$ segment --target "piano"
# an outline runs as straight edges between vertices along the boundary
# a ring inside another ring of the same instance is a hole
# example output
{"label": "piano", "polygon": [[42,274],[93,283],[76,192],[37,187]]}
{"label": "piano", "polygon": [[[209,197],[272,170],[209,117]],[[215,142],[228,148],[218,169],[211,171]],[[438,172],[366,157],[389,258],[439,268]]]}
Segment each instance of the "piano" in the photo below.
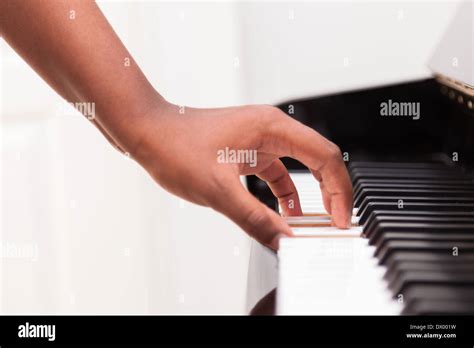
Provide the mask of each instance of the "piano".
{"label": "piano", "polygon": [[[467,2],[462,4],[431,62],[432,78],[411,81],[280,103],[278,107],[292,117],[313,128],[340,147],[353,183],[354,193],[353,227],[348,230],[338,230],[330,226],[330,218],[324,209],[317,182],[302,164],[290,158],[283,159],[298,190],[304,216],[286,218],[296,237],[281,239],[278,255],[258,244],[253,245],[248,281],[268,295],[259,300],[254,294],[249,301],[255,314],[368,315],[460,315],[474,314],[474,97],[473,48],[455,44],[450,38],[460,34],[461,23],[472,25],[473,4]],[[280,212],[277,202],[265,182],[253,176],[247,178],[247,188],[266,205]],[[467,63],[461,67],[448,60],[439,58],[447,50]]]}

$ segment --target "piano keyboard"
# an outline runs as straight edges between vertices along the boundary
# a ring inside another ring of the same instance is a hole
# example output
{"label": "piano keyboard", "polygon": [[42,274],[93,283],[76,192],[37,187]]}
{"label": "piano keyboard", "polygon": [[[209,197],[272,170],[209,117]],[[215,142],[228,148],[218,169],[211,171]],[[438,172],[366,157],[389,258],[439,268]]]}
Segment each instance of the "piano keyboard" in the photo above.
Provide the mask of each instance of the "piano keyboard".
{"label": "piano keyboard", "polygon": [[317,183],[309,172],[296,172],[290,174],[297,187],[305,217],[286,217],[296,238],[285,238],[280,240],[277,301],[277,314],[357,315],[438,314],[474,314],[474,180],[460,170],[437,163],[409,163],[353,162],[348,166],[354,187],[353,228],[346,230],[339,230],[330,226],[330,218],[326,215]]}

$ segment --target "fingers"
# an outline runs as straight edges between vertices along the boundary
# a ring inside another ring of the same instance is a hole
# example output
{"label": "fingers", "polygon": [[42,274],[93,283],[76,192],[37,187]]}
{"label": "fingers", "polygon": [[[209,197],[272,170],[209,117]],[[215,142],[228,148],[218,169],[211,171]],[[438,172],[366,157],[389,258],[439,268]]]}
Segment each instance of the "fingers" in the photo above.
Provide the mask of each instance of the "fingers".
{"label": "fingers", "polygon": [[346,228],[350,227],[350,221],[352,213],[352,185],[340,152],[339,148],[331,142],[312,129],[288,117],[279,115],[276,119],[276,123],[272,126],[270,134],[271,141],[267,142],[274,148],[268,150],[276,154],[280,157],[285,156],[289,156],[300,161],[311,169],[315,177],[320,183],[323,195],[323,200],[326,208],[332,215],[334,224],[340,228]]}
{"label": "fingers", "polygon": [[268,184],[272,192],[277,199],[279,204],[282,208],[284,216],[301,216],[302,214],[301,206],[296,188],[284,164],[278,159],[276,159],[264,170],[257,174],[257,176]]}
{"label": "fingers", "polygon": [[331,206],[330,195],[327,191],[322,180],[322,177],[319,171],[312,171],[313,176],[314,176],[319,183],[320,188],[322,195],[323,203],[326,210],[330,215],[331,213]]}
{"label": "fingers", "polygon": [[292,235],[290,228],[280,216],[259,201],[243,187],[238,178],[230,177],[225,183],[225,189],[213,195],[213,200],[211,207],[227,216],[251,236],[264,245],[276,250],[278,249],[278,243],[280,238]]}
{"label": "fingers", "polygon": [[315,171],[316,175],[314,176],[320,178],[320,185],[322,192],[324,205],[326,209],[332,216],[334,225],[340,228],[350,228],[352,209],[352,188],[349,176],[344,165],[342,166],[335,162],[330,162],[324,165],[319,171]]}

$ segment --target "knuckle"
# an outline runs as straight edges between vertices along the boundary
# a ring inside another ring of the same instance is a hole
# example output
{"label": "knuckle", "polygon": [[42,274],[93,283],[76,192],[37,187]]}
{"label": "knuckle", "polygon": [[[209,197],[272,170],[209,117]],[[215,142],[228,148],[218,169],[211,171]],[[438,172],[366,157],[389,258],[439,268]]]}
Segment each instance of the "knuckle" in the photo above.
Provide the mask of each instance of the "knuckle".
{"label": "knuckle", "polygon": [[258,107],[260,108],[260,110],[261,122],[262,130],[267,130],[271,127],[270,126],[276,123],[280,122],[285,115],[284,114],[281,110],[276,107],[269,105],[262,105]]}
{"label": "knuckle", "polygon": [[266,140],[270,142],[277,142],[284,138],[286,133],[294,126],[293,122],[296,122],[279,109],[276,107],[269,107],[265,115],[265,119],[261,126],[261,134],[266,137]]}
{"label": "knuckle", "polygon": [[279,108],[269,105],[254,105],[251,113],[252,117],[251,121],[254,126],[252,128],[252,133],[255,138],[257,138],[260,146],[264,144],[272,144],[278,140],[275,139],[280,139],[283,133],[284,125],[287,117]]}
{"label": "knuckle", "polygon": [[335,144],[331,142],[329,143],[328,152],[328,156],[330,160],[338,160],[342,158],[342,154],[340,148]]}
{"label": "knuckle", "polygon": [[263,114],[264,114],[270,117],[274,117],[282,112],[281,111],[278,107],[276,107],[271,105],[263,104],[265,105],[260,105],[257,107],[261,108],[262,115]]}

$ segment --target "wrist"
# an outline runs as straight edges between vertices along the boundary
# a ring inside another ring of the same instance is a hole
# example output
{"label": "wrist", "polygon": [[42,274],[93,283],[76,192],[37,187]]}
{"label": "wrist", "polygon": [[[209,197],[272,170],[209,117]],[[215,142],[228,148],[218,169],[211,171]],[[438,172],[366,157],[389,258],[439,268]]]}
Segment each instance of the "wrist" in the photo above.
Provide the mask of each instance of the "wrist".
{"label": "wrist", "polygon": [[126,109],[122,108],[114,113],[113,119],[104,126],[124,152],[132,158],[137,158],[144,143],[144,138],[148,137],[148,131],[152,124],[157,122],[160,118],[160,114],[167,108],[169,104],[162,96],[155,92],[145,98],[141,98],[136,102],[129,102]]}
{"label": "wrist", "polygon": [[173,113],[172,110],[175,106],[167,101],[158,94],[156,97],[148,101],[131,117],[129,126],[124,137],[126,144],[124,147],[132,158],[144,166],[151,160],[156,160],[161,157],[160,154],[162,147],[160,144],[166,142],[166,136],[169,125],[167,121]]}

